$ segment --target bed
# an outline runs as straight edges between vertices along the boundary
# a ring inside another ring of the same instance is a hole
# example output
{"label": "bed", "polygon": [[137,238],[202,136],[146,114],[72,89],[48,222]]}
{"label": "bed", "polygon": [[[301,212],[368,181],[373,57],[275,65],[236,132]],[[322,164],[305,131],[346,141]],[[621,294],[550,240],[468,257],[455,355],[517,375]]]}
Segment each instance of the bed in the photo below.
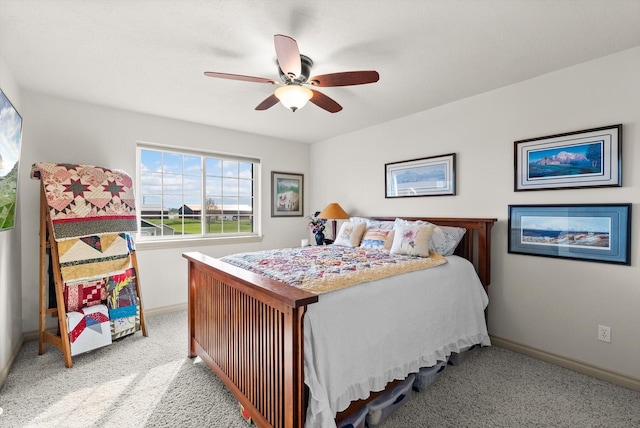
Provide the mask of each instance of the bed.
{"label": "bed", "polygon": [[[322,294],[316,294],[197,252],[182,254],[188,261],[188,318],[189,356],[201,358],[227,386],[258,426],[272,427],[335,426],[335,415],[348,407],[350,402],[358,402],[395,379],[401,379],[423,366],[428,366],[471,345],[489,344],[484,318],[491,267],[491,229],[496,219],[476,218],[405,218],[407,222],[426,221],[439,226],[465,228],[466,232],[445,265],[424,270],[435,278],[427,282],[413,280],[421,271],[406,273]],[[439,288],[459,289],[455,298],[445,297],[440,300],[413,298],[408,284],[429,283],[428,295],[440,295]],[[396,362],[385,367],[385,351],[404,345],[410,347],[400,355],[412,354],[405,359],[397,362],[397,353],[390,356]],[[445,331],[455,335],[444,339],[433,337],[433,332]],[[463,323],[447,317],[455,313],[467,314]],[[393,222],[395,217],[370,217],[372,221]],[[423,313],[443,318],[422,320]],[[342,360],[341,367],[335,366],[335,356]],[[445,278],[455,278],[453,287]],[[467,324],[470,331],[459,330]],[[395,290],[390,294],[384,294],[386,290]],[[384,285],[391,280],[395,285]]]}

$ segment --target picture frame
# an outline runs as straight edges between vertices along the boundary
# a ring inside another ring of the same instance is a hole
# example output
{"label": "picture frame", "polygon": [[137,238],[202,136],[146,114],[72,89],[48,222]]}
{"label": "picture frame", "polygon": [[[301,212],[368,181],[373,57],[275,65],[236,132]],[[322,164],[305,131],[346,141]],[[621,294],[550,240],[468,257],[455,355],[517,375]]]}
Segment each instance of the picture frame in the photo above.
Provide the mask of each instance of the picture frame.
{"label": "picture frame", "polygon": [[592,204],[544,205],[509,205],[508,226],[508,249],[509,253],[627,265],[631,263],[631,203],[621,204]]}
{"label": "picture frame", "polygon": [[21,148],[22,132],[22,118],[4,92],[0,89],[0,129],[0,231],[12,229],[15,227],[15,219],[17,199],[19,169]]}
{"label": "picture frame", "polygon": [[271,171],[271,217],[299,217],[303,216],[304,208],[304,174]]}
{"label": "picture frame", "polygon": [[452,195],[456,195],[456,176],[455,172],[456,162],[456,153],[448,154],[390,163],[385,163],[385,198],[393,198]]}
{"label": "picture frame", "polygon": [[553,190],[575,188],[622,187],[622,124],[608,126],[518,141],[514,141],[514,191]]}

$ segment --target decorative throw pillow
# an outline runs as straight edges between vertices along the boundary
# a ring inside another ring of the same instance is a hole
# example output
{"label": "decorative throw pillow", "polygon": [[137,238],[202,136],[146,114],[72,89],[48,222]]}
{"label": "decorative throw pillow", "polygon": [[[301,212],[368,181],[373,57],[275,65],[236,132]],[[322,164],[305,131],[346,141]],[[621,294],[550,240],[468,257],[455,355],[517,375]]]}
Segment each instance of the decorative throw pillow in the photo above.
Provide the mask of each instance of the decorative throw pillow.
{"label": "decorative throw pillow", "polygon": [[466,232],[466,229],[457,227],[443,226],[439,226],[422,220],[410,221],[396,217],[395,226],[408,225],[432,225],[434,228],[431,240],[430,249],[444,256],[449,256],[453,254],[456,248]]}
{"label": "decorative throw pillow", "polygon": [[390,250],[392,246],[395,234],[395,231],[393,230],[392,229],[387,237],[384,248],[387,250]]}
{"label": "decorative throw pillow", "polygon": [[358,247],[360,243],[362,237],[366,228],[366,223],[360,223],[344,222],[341,226],[333,245],[347,246],[352,247]]}
{"label": "decorative throw pillow", "polygon": [[432,240],[431,249],[439,253],[444,256],[449,256],[453,254],[459,243],[462,239],[466,232],[465,228],[446,226],[434,226],[434,232],[432,236]]}
{"label": "decorative throw pillow", "polygon": [[424,257],[429,257],[429,247],[433,230],[433,225],[402,225],[400,226],[396,226],[394,236],[393,243],[390,252],[392,254],[406,255]]}
{"label": "decorative throw pillow", "polygon": [[385,246],[388,236],[392,232],[391,230],[387,230],[372,228],[374,229],[366,229],[360,245],[362,247],[377,248],[381,248]]}

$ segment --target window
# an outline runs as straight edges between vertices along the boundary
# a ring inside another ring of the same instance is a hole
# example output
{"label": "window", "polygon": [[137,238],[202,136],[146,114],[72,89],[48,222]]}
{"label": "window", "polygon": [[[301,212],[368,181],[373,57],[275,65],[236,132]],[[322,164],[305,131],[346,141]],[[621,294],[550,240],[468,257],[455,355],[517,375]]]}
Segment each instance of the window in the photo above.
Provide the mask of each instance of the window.
{"label": "window", "polygon": [[177,149],[173,149],[138,143],[138,186],[140,221],[139,228],[141,236],[145,239],[158,239],[256,235],[257,204],[255,199],[259,164],[259,160],[219,154]]}

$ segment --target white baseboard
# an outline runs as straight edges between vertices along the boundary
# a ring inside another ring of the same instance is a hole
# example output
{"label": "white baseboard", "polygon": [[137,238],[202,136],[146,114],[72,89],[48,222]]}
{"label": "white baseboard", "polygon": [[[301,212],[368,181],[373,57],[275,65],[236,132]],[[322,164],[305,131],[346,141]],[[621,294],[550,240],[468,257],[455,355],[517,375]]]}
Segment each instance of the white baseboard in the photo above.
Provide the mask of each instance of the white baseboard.
{"label": "white baseboard", "polygon": [[24,340],[24,335],[18,342],[14,348],[13,352],[9,360],[5,366],[0,372],[0,388],[2,388],[11,368],[12,367],[20,352],[25,339]]}
{"label": "white baseboard", "polygon": [[494,336],[491,336],[491,341],[493,345],[507,349],[572,370],[636,391],[640,391],[640,379],[635,378],[599,367],[558,355],[527,346],[510,340]]}
{"label": "white baseboard", "polygon": [[151,309],[144,309],[145,316],[151,316],[180,311],[187,310],[188,306],[187,302],[182,303],[168,306]]}

